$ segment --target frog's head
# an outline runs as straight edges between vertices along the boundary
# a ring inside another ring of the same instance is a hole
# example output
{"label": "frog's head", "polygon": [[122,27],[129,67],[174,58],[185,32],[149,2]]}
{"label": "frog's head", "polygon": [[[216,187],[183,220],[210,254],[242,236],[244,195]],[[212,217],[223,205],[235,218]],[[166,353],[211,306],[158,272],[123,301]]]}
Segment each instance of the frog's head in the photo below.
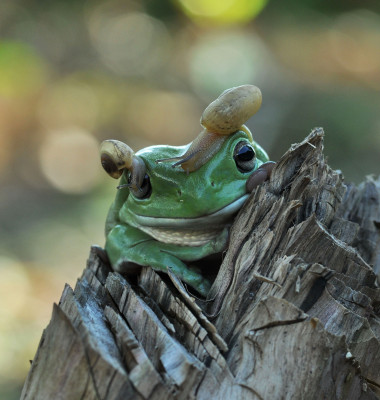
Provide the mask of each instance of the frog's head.
{"label": "frog's head", "polygon": [[173,243],[173,232],[196,231],[201,232],[194,242],[202,244],[198,237],[209,238],[231,221],[231,217],[239,210],[247,197],[246,182],[249,177],[260,165],[268,160],[267,154],[252,138],[252,134],[243,123],[256,113],[261,104],[261,91],[250,84],[227,90],[206,108],[201,119],[201,124],[204,128],[195,140],[187,146],[152,146],[135,153],[124,143],[110,139],[101,144],[102,166],[114,178],[122,177],[118,190],[130,192],[124,198],[125,200],[118,211],[120,221],[135,226],[162,241]]}

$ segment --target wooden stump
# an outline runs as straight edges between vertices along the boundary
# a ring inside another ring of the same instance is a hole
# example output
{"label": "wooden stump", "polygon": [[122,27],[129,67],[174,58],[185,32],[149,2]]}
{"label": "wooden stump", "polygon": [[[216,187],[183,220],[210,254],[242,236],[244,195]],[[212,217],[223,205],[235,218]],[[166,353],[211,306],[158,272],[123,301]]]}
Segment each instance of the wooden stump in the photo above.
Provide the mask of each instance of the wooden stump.
{"label": "wooden stump", "polygon": [[22,399],[344,399],[380,399],[380,292],[375,279],[380,270],[380,179],[369,178],[359,186],[345,185],[339,172],[331,170],[323,159],[323,129],[315,129],[302,143],[292,146],[276,165],[270,181],[255,190],[237,217],[231,231],[230,243],[207,302],[197,300],[189,294],[175,276],[158,274],[145,267],[137,277],[126,278],[112,271],[93,248],[87,265],[74,290],[67,286],[58,305],[54,305],[52,318],[43,335],[22,393]]}

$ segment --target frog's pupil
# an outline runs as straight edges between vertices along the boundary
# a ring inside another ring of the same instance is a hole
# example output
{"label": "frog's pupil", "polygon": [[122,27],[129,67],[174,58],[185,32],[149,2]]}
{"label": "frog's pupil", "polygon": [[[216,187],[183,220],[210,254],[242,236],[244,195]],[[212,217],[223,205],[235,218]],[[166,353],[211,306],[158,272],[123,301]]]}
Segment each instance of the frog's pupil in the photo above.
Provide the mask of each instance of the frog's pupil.
{"label": "frog's pupil", "polygon": [[248,161],[252,160],[255,156],[255,153],[251,146],[245,145],[239,149],[237,156],[238,157],[240,161]]}
{"label": "frog's pupil", "polygon": [[146,174],[144,177],[142,184],[142,188],[145,188],[148,184],[149,186],[150,181],[149,176]]}
{"label": "frog's pupil", "polygon": [[150,179],[148,174],[145,174],[144,178],[142,182],[141,187],[139,191],[138,196],[141,199],[147,198],[150,196],[152,187],[151,189]]}

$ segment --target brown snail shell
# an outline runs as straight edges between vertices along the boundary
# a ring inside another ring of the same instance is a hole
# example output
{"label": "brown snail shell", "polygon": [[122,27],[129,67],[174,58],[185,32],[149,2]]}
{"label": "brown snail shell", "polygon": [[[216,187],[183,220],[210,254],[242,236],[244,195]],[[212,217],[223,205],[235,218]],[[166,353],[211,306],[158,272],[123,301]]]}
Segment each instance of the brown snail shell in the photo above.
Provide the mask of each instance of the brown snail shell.
{"label": "brown snail shell", "polygon": [[244,85],[232,88],[225,91],[204,110],[201,119],[201,125],[205,127],[208,131],[222,135],[228,135],[236,131],[253,115],[259,110],[262,102],[262,95],[260,89],[253,85]]}

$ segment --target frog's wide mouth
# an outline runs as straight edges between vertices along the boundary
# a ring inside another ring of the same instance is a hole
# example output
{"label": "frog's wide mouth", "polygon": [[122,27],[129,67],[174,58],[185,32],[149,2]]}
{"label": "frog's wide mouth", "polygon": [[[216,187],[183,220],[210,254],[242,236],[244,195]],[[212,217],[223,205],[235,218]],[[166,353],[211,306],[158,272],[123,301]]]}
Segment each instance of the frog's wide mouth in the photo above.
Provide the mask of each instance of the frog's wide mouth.
{"label": "frog's wide mouth", "polygon": [[231,223],[233,215],[237,213],[250,195],[246,194],[224,207],[213,213],[204,216],[192,218],[175,218],[149,217],[133,214],[132,225],[148,234],[158,241],[183,246],[200,246],[205,244],[217,237],[224,227]]}
{"label": "frog's wide mouth", "polygon": [[151,217],[134,214],[133,219],[135,223],[138,227],[148,227],[165,228],[183,230],[215,229],[224,227],[230,221],[232,216],[240,209],[250,195],[246,194],[213,213],[198,217],[189,218],[177,217],[179,218],[156,217]]}

